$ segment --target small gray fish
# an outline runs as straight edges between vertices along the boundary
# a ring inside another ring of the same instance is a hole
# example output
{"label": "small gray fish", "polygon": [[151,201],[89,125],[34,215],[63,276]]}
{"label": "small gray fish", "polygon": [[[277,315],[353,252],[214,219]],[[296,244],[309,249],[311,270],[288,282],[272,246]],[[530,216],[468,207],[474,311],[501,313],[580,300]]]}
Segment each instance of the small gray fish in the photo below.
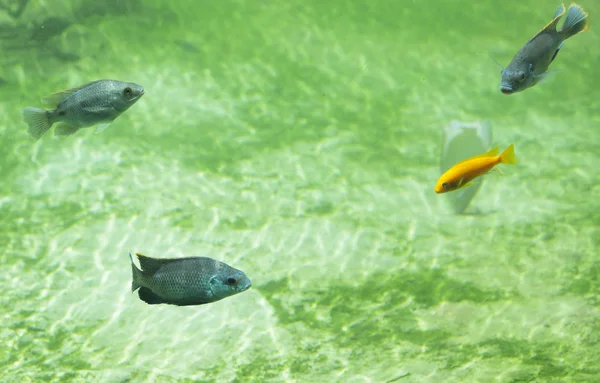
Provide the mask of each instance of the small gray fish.
{"label": "small gray fish", "polygon": [[159,304],[163,303],[181,306],[207,304],[243,292],[251,287],[251,282],[245,273],[217,260],[205,257],[191,257],[171,259],[152,258],[136,252],[141,266],[141,271],[133,262],[132,253],[128,253],[131,259],[133,280],[132,285],[132,292],[139,289],[138,294],[141,300],[149,304]]}
{"label": "small gray fish", "polygon": [[572,3],[567,10],[565,20],[560,30],[556,28],[558,22],[565,12],[565,7],[561,4],[557,10],[552,21],[522,47],[516,54],[507,67],[503,69],[500,89],[503,94],[512,94],[526,89],[533,86],[539,82],[548,74],[547,70],[550,64],[554,60],[565,40],[574,35],[585,31],[589,28],[588,21],[588,16],[581,6]]}
{"label": "small gray fish", "polygon": [[55,108],[51,111],[33,107],[27,107],[23,109],[24,120],[29,126],[28,131],[30,135],[37,139],[47,132],[54,123],[60,123],[55,129],[55,135],[69,136],[81,128],[97,125],[96,133],[101,132],[116,118],[129,108],[144,95],[144,87],[131,82],[123,82],[115,80],[98,80],[78,87],[60,92],[45,98],[41,101]]}

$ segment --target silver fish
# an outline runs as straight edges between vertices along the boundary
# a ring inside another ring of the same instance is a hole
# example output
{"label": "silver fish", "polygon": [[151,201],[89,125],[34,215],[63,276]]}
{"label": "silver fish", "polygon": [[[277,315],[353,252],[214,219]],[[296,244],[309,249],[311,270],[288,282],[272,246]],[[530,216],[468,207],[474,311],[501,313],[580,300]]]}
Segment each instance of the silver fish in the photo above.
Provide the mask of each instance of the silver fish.
{"label": "silver fish", "polygon": [[193,257],[170,259],[152,258],[136,252],[141,267],[141,271],[134,263],[131,253],[129,253],[132,267],[132,292],[139,289],[138,294],[141,300],[149,304],[159,304],[163,303],[181,306],[198,305],[214,302],[245,291],[251,287],[251,282],[245,273],[217,260],[205,257]]}
{"label": "silver fish", "polygon": [[565,40],[574,35],[589,29],[588,16],[581,6],[572,3],[567,10],[565,21],[560,30],[556,28],[558,22],[565,13],[565,7],[561,4],[557,10],[552,21],[522,47],[515,55],[507,67],[502,70],[500,91],[505,94],[512,94],[526,89],[533,86],[539,82],[548,74],[547,70],[550,64],[556,57]]}
{"label": "silver fish", "polygon": [[47,132],[54,123],[60,123],[55,129],[55,135],[71,135],[81,128],[97,125],[96,133],[102,132],[112,121],[129,108],[144,95],[144,87],[131,82],[123,82],[115,80],[98,80],[78,87],[60,92],[44,98],[42,102],[56,109],[49,110],[33,107],[27,107],[23,109],[24,120],[29,126],[28,131],[30,135],[37,139]]}

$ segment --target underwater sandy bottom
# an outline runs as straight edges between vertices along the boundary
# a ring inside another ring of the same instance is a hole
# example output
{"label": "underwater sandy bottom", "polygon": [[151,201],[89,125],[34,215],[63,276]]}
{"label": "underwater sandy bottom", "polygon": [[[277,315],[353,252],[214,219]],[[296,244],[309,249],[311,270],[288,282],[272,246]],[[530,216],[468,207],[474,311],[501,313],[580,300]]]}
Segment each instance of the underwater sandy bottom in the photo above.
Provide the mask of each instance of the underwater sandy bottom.
{"label": "underwater sandy bottom", "polygon": [[[420,76],[419,67],[436,74],[440,65],[435,57],[421,59],[415,50],[402,55],[409,74],[396,72],[397,60],[382,53],[396,42],[387,35],[362,58],[352,39],[335,43],[335,34],[321,25],[313,27],[311,42],[287,30],[285,18],[276,25],[285,37],[278,50],[289,62],[234,59],[200,71],[187,56],[157,55],[151,60],[120,55],[126,49],[115,43],[109,56],[99,61],[103,76],[135,81],[147,87],[143,98],[99,136],[91,128],[65,140],[50,135],[35,143],[27,138],[19,109],[54,91],[57,83],[76,85],[100,74],[93,67],[69,68],[56,83],[39,85],[40,78],[56,71],[48,68],[28,68],[38,76],[14,79],[12,85],[36,91],[0,104],[5,174],[0,195],[2,272],[0,276],[2,315],[0,381],[128,382],[249,381],[343,382],[592,381],[599,375],[598,301],[599,247],[598,183],[597,106],[584,104],[569,90],[569,100],[556,100],[536,89],[513,104],[496,91],[496,72],[486,74],[488,63],[476,63],[472,86],[484,88],[483,95],[446,86],[449,79]],[[153,257],[209,256],[243,270],[253,282],[251,290],[209,305],[193,307],[149,306],[130,293],[131,273],[128,251],[138,251]],[[487,177],[466,214],[456,216],[432,189],[439,174],[442,130],[453,119],[490,121],[498,146],[515,143],[519,164]],[[555,92],[587,81],[566,73],[546,86]],[[117,19],[103,24],[104,39],[115,40]],[[446,65],[457,69],[468,55],[457,53]],[[315,78],[295,64],[307,60]],[[441,47],[438,54],[452,58],[453,48]],[[577,62],[573,56],[564,58],[563,66]],[[219,40],[206,48],[220,52]],[[256,21],[273,20],[268,11]],[[331,44],[320,50],[318,42]]]}
{"label": "underwater sandy bottom", "polygon": [[[406,381],[458,381],[471,377],[504,381],[523,375],[534,376],[543,368],[575,364],[593,356],[586,351],[597,322],[598,309],[583,298],[562,292],[575,276],[569,269],[592,260],[596,226],[574,228],[569,222],[548,224],[548,208],[561,209],[559,201],[518,199],[527,189],[514,190],[518,177],[508,174],[486,182],[474,204],[485,213],[457,217],[444,210],[444,205],[424,181],[409,177],[384,182],[375,175],[346,167],[336,153],[343,140],[325,140],[319,145],[298,145],[232,166],[225,175],[183,169],[176,159],[141,157],[110,143],[95,146],[89,134],[64,143],[51,139],[40,144],[32,158],[37,167],[16,182],[26,197],[8,197],[9,210],[29,211],[28,221],[44,227],[13,241],[29,250],[10,254],[17,259],[4,274],[5,300],[15,302],[4,331],[8,344],[23,343],[23,352],[6,368],[3,380],[67,376],[98,381],[175,381],[182,379],[226,381],[265,377],[273,380],[382,381],[407,374]],[[223,260],[245,271],[253,281],[252,290],[205,307],[148,306],[130,293],[129,250],[165,257],[201,255]],[[527,218],[516,219],[514,211],[531,211]],[[535,363],[526,361],[538,355],[548,358]]]}

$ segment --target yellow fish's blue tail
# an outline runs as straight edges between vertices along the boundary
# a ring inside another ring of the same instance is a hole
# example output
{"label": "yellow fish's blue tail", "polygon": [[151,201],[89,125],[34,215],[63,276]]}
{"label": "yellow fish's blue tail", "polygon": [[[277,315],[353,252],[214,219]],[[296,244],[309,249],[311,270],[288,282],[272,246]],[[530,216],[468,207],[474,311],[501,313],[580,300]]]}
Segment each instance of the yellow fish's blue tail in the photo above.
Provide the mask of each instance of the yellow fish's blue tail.
{"label": "yellow fish's blue tail", "polygon": [[500,155],[500,161],[501,163],[510,164],[517,164],[517,158],[514,151],[514,144],[510,144]]}

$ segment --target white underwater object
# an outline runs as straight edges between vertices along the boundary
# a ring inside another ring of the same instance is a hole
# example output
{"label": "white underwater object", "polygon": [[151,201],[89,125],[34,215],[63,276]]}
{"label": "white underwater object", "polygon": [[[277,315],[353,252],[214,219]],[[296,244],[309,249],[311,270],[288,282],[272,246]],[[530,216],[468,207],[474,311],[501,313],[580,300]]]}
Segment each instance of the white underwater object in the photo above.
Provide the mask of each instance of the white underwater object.
{"label": "white underwater object", "polygon": [[[458,162],[487,151],[492,141],[492,133],[489,121],[463,122],[453,120],[444,130],[444,136],[440,164],[440,174],[442,174]],[[462,213],[467,207],[483,183],[483,178],[469,187],[463,188],[451,193],[446,193],[444,196],[449,202],[455,213]]]}

